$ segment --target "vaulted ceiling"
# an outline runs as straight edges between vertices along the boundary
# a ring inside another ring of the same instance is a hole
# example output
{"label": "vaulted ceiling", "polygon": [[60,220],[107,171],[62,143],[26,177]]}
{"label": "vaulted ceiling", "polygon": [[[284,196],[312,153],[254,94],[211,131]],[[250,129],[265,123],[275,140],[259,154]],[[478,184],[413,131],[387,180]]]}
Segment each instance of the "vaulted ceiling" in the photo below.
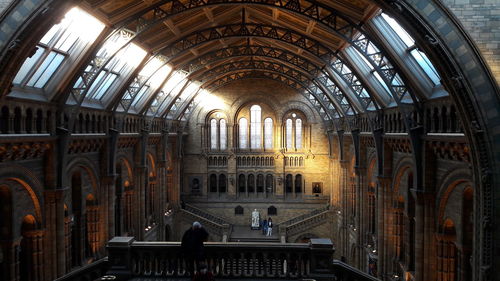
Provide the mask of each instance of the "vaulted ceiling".
{"label": "vaulted ceiling", "polygon": [[[384,32],[376,29],[370,22],[380,14],[381,9],[371,1],[365,0],[151,0],[138,1],[133,0],[85,0],[79,6],[97,18],[108,27],[93,49],[96,53],[108,39],[118,34],[125,34],[126,40],[143,48],[149,55],[128,78],[120,82],[124,85],[115,88],[106,102],[101,102],[106,109],[117,111],[177,119],[186,118],[185,113],[195,106],[194,101],[200,90],[180,98],[182,92],[189,88],[187,84],[168,101],[158,99],[160,91],[154,91],[148,99],[139,103],[141,89],[147,85],[149,78],[140,77],[141,68],[154,58],[185,75],[189,83],[195,82],[201,89],[213,91],[236,80],[255,77],[276,80],[289,86],[308,98],[324,120],[329,120],[366,113],[372,120],[380,109],[399,105],[410,121],[419,101],[429,97],[421,88],[407,86],[416,84],[410,73],[404,70],[405,64],[398,60],[379,34]],[[89,56],[91,62],[84,62],[87,66],[74,80],[85,82],[60,95],[64,104],[93,105],[95,101],[86,101],[101,73],[113,59],[119,49],[112,53]]]}

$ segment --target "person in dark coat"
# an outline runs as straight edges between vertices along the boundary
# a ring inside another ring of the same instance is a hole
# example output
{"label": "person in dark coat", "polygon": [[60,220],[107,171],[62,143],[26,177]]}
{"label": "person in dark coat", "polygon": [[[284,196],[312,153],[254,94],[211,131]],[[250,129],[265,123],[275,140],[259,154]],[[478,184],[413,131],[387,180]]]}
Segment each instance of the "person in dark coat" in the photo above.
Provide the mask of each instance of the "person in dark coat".
{"label": "person in dark coat", "polygon": [[264,219],[262,226],[262,233],[263,235],[267,235],[268,225],[268,223],[267,219]]}
{"label": "person in dark coat", "polygon": [[199,222],[194,222],[192,226],[183,234],[181,245],[182,251],[186,260],[187,265],[187,269],[190,274],[190,276],[194,276],[194,265],[196,262],[196,267],[199,268],[199,265],[205,261],[205,255],[203,242],[207,241],[209,234],[202,226]]}

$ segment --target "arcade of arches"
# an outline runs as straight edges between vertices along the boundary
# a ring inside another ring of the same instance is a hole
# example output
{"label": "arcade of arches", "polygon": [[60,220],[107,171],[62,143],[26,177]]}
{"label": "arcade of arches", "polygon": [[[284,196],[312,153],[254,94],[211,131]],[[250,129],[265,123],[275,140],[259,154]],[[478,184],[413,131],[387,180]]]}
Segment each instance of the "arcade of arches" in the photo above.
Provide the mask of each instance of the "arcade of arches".
{"label": "arcade of arches", "polygon": [[[344,0],[328,1],[306,0],[152,0],[148,1],[78,0],[9,0],[0,2],[0,216],[0,280],[52,280],[106,257],[105,243],[115,236],[134,236],[137,240],[178,241],[195,217],[208,228],[212,242],[230,239],[210,219],[234,226],[249,226],[253,209],[258,209],[262,218],[273,217],[274,233],[286,242],[307,242],[309,238],[329,237],[335,245],[335,257],[381,280],[496,280],[500,274],[500,98],[498,83],[500,79],[500,4],[495,0]],[[292,228],[296,221],[306,227]]]}

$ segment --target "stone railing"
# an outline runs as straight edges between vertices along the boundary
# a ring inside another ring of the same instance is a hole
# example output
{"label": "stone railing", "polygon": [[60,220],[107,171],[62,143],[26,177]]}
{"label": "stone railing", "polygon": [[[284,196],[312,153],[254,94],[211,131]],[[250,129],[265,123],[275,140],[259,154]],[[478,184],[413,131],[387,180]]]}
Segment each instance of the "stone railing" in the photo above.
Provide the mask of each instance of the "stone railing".
{"label": "stone railing", "polygon": [[185,218],[190,221],[199,221],[211,234],[215,234],[221,237],[221,241],[226,242],[231,232],[231,226],[229,223],[222,219],[207,213],[203,211],[192,206],[186,204],[184,208],[179,210],[180,214]]}
{"label": "stone railing", "polygon": [[292,225],[309,218],[329,210],[330,209],[330,205],[328,203],[326,206],[319,208],[307,213],[293,218],[286,221],[280,223],[279,226],[283,226],[287,227]]}
{"label": "stone railing", "polygon": [[[212,242],[205,243],[205,247],[208,268],[214,275],[218,279],[252,278],[252,280],[285,280],[295,279],[325,281],[378,281],[380,280],[346,264],[332,259],[334,251],[331,239],[311,239],[311,243],[228,243]],[[159,280],[163,278],[167,280],[185,280],[189,275],[181,250],[180,242],[143,242],[137,241],[132,237],[114,237],[107,246],[110,269],[106,274],[116,278],[115,280]]]}
{"label": "stone railing", "polygon": [[89,264],[85,265],[70,272],[59,278],[55,279],[55,281],[75,281],[92,280],[96,280],[100,277],[104,275],[109,268],[108,258],[106,257],[96,261]]}
{"label": "stone railing", "polygon": [[185,204],[184,209],[185,210],[190,212],[200,217],[202,217],[213,222],[221,225],[226,224],[230,224],[229,222],[224,219],[211,214],[205,211],[195,207],[189,204]]}
{"label": "stone railing", "polygon": [[320,225],[328,221],[332,213],[332,210],[326,210],[322,212],[306,218],[302,220],[288,226],[280,226],[279,231],[281,236],[289,237],[289,236],[297,234],[312,228],[313,227]]}
{"label": "stone railing", "polygon": [[[331,280],[331,263],[334,250],[332,242],[328,239],[311,239],[311,243],[264,243],[231,243],[209,242],[205,243],[208,269],[212,272],[216,278],[273,278],[286,279],[305,278],[321,279],[324,274],[330,275],[327,279]],[[179,242],[145,242],[135,241],[133,237],[114,237],[107,245],[111,267],[107,274],[115,275],[118,280],[125,280],[135,277],[176,278],[189,276],[185,260],[182,254]]]}

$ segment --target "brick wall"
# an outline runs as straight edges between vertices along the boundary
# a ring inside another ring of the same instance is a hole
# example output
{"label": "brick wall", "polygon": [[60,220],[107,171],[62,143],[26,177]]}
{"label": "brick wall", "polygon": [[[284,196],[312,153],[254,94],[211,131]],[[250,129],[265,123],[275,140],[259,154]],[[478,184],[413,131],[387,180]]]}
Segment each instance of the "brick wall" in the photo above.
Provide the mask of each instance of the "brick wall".
{"label": "brick wall", "polygon": [[451,10],[460,21],[469,34],[475,41],[483,56],[486,60],[497,81],[500,82],[500,1],[496,0],[442,0]]}
{"label": "brick wall", "polygon": [[2,14],[7,8],[13,0],[0,0],[0,14]]}

